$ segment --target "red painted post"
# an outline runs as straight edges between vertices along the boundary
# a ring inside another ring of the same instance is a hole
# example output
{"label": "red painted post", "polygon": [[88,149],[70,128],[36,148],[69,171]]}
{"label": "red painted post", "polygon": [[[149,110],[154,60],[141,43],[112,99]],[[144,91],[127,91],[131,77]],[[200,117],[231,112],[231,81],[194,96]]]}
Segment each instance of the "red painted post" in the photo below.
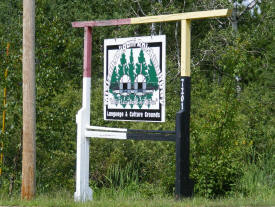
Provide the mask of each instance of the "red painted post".
{"label": "red painted post", "polygon": [[91,77],[91,64],[92,46],[92,28],[90,27],[85,27],[84,30],[84,57],[83,62],[84,60],[83,71],[83,77]]}

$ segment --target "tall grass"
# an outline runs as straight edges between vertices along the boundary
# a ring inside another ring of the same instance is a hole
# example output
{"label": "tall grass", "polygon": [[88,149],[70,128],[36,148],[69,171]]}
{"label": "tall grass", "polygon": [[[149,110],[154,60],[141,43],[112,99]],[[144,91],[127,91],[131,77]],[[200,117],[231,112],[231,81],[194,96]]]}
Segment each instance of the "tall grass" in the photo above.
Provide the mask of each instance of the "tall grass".
{"label": "tall grass", "polygon": [[[62,192],[47,194],[43,194],[36,196],[35,200],[29,201],[22,201],[19,195],[11,197],[0,195],[0,205],[12,206],[16,206],[59,207],[180,207],[187,206],[191,207],[202,206],[214,206],[212,207],[229,206],[274,206],[274,200],[268,200],[264,201],[260,200],[256,197],[248,197],[244,198],[238,197],[233,197],[214,199],[209,199],[201,197],[196,197],[189,199],[184,199],[180,201],[176,201],[173,196],[169,196],[163,197],[156,195],[150,198],[145,198],[140,194],[136,194],[128,195],[126,190],[121,190],[117,191],[113,189],[102,189],[99,191],[95,192],[94,200],[84,203],[75,203],[73,200],[73,192]],[[109,196],[113,194],[113,196]]]}
{"label": "tall grass", "polygon": [[275,180],[273,166],[275,155],[270,159],[263,159],[255,164],[249,165],[240,181],[233,191],[225,197],[210,199],[196,196],[189,199],[184,199],[181,201],[176,201],[173,194],[167,194],[164,187],[160,185],[139,182],[140,177],[133,164],[127,164],[124,168],[120,165],[116,165],[110,168],[105,175],[106,181],[106,187],[101,188],[93,187],[94,192],[92,201],[84,203],[75,203],[73,199],[73,192],[64,191],[47,193],[41,193],[36,196],[34,200],[30,201],[20,200],[20,193],[10,196],[5,192],[0,193],[0,206],[4,205],[9,206],[32,206],[55,207],[126,207],[157,207],[208,206],[275,206],[275,193],[274,186]]}
{"label": "tall grass", "polygon": [[[270,156],[272,157],[264,157],[256,163],[251,164],[247,166],[243,176],[240,180],[240,182],[235,186],[236,191],[239,196],[248,197],[255,197],[258,199],[263,201],[273,199],[273,201],[275,197],[275,172],[274,168],[275,164],[275,155]],[[274,201],[274,205],[275,205],[275,201]]]}
{"label": "tall grass", "polygon": [[107,174],[106,176],[105,174],[105,179],[108,181],[107,186],[111,187],[112,188],[122,188],[130,184],[137,184],[139,180],[139,177],[138,172],[134,167],[133,163],[131,162],[130,162],[124,167],[123,168],[120,164],[114,165],[113,165],[108,169]]}

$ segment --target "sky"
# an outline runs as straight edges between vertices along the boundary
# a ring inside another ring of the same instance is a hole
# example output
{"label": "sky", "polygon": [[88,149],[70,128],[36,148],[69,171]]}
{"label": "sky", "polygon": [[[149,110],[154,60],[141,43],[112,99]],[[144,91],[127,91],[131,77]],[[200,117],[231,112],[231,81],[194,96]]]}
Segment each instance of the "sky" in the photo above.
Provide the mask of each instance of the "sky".
{"label": "sky", "polygon": [[[247,6],[249,4],[252,2],[255,2],[255,0],[245,0],[244,2],[243,0],[243,5]],[[261,13],[260,9],[257,5],[256,7],[257,9],[257,13]],[[254,11],[255,10],[251,10],[252,15]],[[260,1],[259,0],[259,2],[260,2]]]}

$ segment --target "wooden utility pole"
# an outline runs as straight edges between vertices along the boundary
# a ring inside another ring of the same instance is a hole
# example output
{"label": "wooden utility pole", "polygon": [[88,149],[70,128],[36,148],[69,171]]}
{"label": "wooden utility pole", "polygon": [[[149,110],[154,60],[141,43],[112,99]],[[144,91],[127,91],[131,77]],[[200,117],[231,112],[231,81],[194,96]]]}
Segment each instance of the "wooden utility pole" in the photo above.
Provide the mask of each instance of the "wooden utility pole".
{"label": "wooden utility pole", "polygon": [[36,183],[35,179],[36,163],[36,150],[35,133],[36,123],[35,100],[35,0],[23,0],[23,143],[22,166],[22,180],[21,195],[22,199],[32,199],[35,194],[35,189]]}

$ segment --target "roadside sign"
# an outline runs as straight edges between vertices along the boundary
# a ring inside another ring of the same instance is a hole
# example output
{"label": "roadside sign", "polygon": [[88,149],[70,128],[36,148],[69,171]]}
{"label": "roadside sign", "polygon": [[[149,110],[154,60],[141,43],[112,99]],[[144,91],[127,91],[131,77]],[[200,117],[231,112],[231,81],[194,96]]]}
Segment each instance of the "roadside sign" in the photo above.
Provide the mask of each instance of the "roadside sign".
{"label": "roadside sign", "polygon": [[166,38],[165,34],[160,36],[153,36],[135,37],[112,39],[108,39],[104,40],[104,120],[136,121],[159,122],[165,122],[165,69],[166,47]]}

